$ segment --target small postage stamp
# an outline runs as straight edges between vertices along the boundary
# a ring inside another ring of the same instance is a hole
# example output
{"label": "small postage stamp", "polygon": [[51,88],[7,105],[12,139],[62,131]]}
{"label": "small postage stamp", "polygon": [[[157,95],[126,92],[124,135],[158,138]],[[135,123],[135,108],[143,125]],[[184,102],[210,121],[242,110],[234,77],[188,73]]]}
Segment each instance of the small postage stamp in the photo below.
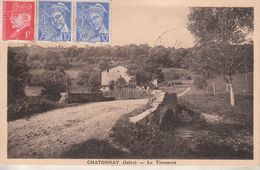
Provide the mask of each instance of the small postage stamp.
{"label": "small postage stamp", "polygon": [[59,41],[71,41],[72,37],[71,36],[71,32],[72,10],[72,2],[70,1],[46,1],[40,0],[38,6],[38,40],[41,41],[50,41],[54,42]]}
{"label": "small postage stamp", "polygon": [[33,41],[34,39],[34,21],[35,7],[35,3],[33,2],[13,1],[4,1],[3,4],[3,32],[2,37],[3,35],[3,40],[26,40]]}
{"label": "small postage stamp", "polygon": [[110,13],[109,2],[96,2],[78,1],[76,4],[76,41],[81,42],[87,42],[91,43],[102,42],[109,42],[109,25]]}

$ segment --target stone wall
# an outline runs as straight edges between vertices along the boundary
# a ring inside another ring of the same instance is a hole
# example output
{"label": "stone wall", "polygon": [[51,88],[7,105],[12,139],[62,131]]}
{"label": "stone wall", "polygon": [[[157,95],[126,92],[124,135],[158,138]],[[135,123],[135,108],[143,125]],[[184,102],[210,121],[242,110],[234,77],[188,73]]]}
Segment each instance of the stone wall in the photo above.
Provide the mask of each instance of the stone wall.
{"label": "stone wall", "polygon": [[103,94],[98,92],[94,93],[63,93],[65,92],[61,93],[61,97],[62,96],[60,100],[60,103],[79,103],[96,102],[105,101],[114,100],[114,98],[109,97],[105,97],[102,95]]}
{"label": "stone wall", "polygon": [[143,121],[151,126],[159,128],[163,130],[173,130],[179,126],[179,120],[176,109],[177,107],[177,95],[174,93],[168,94],[170,93],[165,93],[163,100],[158,106],[156,110],[146,117],[146,118],[141,121]]}

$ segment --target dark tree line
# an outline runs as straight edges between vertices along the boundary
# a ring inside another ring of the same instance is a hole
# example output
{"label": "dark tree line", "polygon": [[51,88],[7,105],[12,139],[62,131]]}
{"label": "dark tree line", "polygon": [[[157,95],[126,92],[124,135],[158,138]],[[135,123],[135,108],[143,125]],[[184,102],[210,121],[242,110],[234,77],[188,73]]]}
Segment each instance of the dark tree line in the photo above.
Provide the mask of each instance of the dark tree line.
{"label": "dark tree line", "polygon": [[[166,48],[162,46],[151,47],[145,44],[141,45],[137,45],[131,44],[132,45],[118,46],[108,46],[96,47],[86,46],[83,48],[79,48],[75,46],[68,48],[59,47],[51,48],[46,48],[37,46],[27,47],[21,47],[9,48],[9,51],[15,51],[16,55],[24,54],[24,64],[31,70],[45,70],[46,74],[55,72],[57,70],[60,72],[70,69],[79,69],[81,72],[80,76],[81,80],[78,84],[88,86],[93,90],[97,90],[100,77],[101,70],[102,71],[117,64],[129,65],[129,73],[136,78],[137,85],[142,85],[156,78],[160,81],[164,80],[161,68],[166,67],[179,67],[188,68],[188,64],[185,59],[187,58],[189,50],[183,48],[179,49],[171,48]],[[45,84],[42,82],[36,82],[37,78],[33,78],[32,85],[36,85]],[[38,78],[39,81],[44,79],[42,78]]]}
{"label": "dark tree line", "polygon": [[8,76],[8,103],[14,103],[17,98],[21,98],[25,96],[23,89],[28,81],[29,77],[28,70],[29,72],[29,67],[27,66],[26,61],[27,56],[25,53],[21,53],[18,55],[11,49],[12,50],[8,50],[8,68],[7,72]]}
{"label": "dark tree line", "polygon": [[[162,69],[166,67],[185,68],[192,68],[200,74],[203,73],[207,79],[214,74],[205,75],[202,71],[210,70],[208,66],[203,67],[199,67],[201,63],[201,56],[211,56],[218,57],[219,52],[213,45],[208,47],[208,51],[201,51],[203,48],[197,46],[186,49],[182,48],[176,49],[173,47],[167,47],[159,46],[151,47],[145,44],[139,45],[129,44],[131,45],[119,46],[108,46],[96,47],[86,46],[83,48],[79,48],[75,46],[67,48],[60,47],[46,48],[38,46],[24,47],[10,47],[8,53],[8,74],[9,90],[8,94],[12,95],[13,94],[22,95],[23,91],[22,89],[26,84],[43,86],[54,94],[53,89],[57,95],[60,91],[68,89],[70,84],[66,76],[65,71],[71,69],[76,69],[80,71],[80,79],[78,84],[82,86],[87,86],[91,91],[95,91],[99,89],[101,71],[105,70],[110,67],[119,64],[127,65],[129,68],[129,74],[135,77],[136,84],[142,86],[154,79],[158,79],[160,81],[164,81],[164,75]],[[242,63],[246,63],[247,72],[252,71],[253,67],[253,48],[252,44],[246,44],[242,45],[232,45],[241,50],[235,54],[244,60],[237,60],[238,64],[236,64],[237,72],[244,72],[245,65]],[[38,70],[42,70],[42,75],[33,74]],[[204,64],[210,63],[204,57]],[[223,59],[228,59],[224,54]],[[58,77],[54,82],[53,77]],[[209,60],[212,61],[219,61],[217,60]]]}

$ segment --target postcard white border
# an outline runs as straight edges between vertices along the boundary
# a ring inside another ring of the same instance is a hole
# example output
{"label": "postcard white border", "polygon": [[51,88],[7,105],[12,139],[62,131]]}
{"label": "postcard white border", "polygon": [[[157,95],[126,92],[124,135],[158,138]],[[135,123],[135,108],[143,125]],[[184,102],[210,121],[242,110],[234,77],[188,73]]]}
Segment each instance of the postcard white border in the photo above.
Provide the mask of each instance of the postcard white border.
{"label": "postcard white border", "polygon": [[[201,7],[205,6],[228,7],[232,6],[241,7],[254,7],[255,16],[254,21],[255,28],[254,35],[254,160],[224,160],[194,159],[190,160],[178,159],[171,159],[171,161],[177,161],[176,166],[183,165],[208,165],[215,166],[219,165],[240,166],[247,166],[254,167],[260,164],[259,154],[260,152],[259,143],[260,131],[260,101],[260,78],[259,80],[260,69],[259,64],[260,66],[260,33],[260,2],[258,1],[248,0],[244,1],[240,0],[214,0],[210,1],[206,0],[195,1],[191,0],[186,0],[180,1],[174,0],[170,3],[175,2],[176,7],[181,6],[185,7],[190,6],[196,6]],[[7,159],[7,114],[1,114],[0,123],[1,126],[0,131],[0,164],[13,165],[25,164],[50,165],[88,165],[87,162],[88,159],[79,159],[75,160],[71,159]],[[22,43],[13,43],[3,42],[0,46],[0,52],[1,56],[0,61],[0,73],[2,76],[1,78],[0,89],[2,96],[0,99],[0,113],[6,113],[7,109],[7,98],[6,100],[7,92],[7,74],[6,70],[7,64],[7,45],[22,45]],[[114,8],[112,7],[119,4],[127,6],[136,5],[131,2],[133,1],[123,0],[113,0],[111,3],[110,8]],[[65,42],[53,45],[53,42],[49,42],[43,45],[48,46],[55,46],[62,45],[67,46]],[[145,4],[148,0],[136,2],[141,4]],[[153,2],[160,5],[160,0],[154,0]],[[78,45],[78,43],[72,43],[68,46]],[[165,2],[171,2],[169,0],[165,0]],[[138,160],[136,161],[148,161],[146,160]],[[92,43],[88,43],[86,44],[93,45]],[[90,165],[93,166],[101,166],[99,165]],[[150,161],[157,161],[154,159]],[[113,31],[119,31],[118,29]],[[122,160],[128,160],[127,158]]]}

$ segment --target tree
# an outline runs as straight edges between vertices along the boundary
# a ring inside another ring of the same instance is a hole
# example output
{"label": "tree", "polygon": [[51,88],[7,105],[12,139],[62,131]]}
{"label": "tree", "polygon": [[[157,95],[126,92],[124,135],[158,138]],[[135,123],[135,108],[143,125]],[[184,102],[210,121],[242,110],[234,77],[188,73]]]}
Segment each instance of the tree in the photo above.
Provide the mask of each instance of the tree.
{"label": "tree", "polygon": [[95,92],[99,90],[100,89],[101,81],[100,77],[100,73],[96,71],[97,72],[92,72],[90,75],[89,79],[87,83],[88,83],[87,85],[93,93],[94,92]]}
{"label": "tree", "polygon": [[104,56],[102,57],[101,58],[101,59],[98,64],[98,65],[101,70],[105,70],[109,68],[112,64],[110,59],[108,57]]}
{"label": "tree", "polygon": [[232,76],[238,71],[241,66],[243,60],[241,58],[239,45],[247,42],[248,35],[253,31],[253,8],[211,8],[207,7],[203,8],[196,8],[190,8],[190,13],[188,16],[188,28],[193,35],[195,36],[196,40],[196,44],[198,48],[196,50],[196,55],[198,61],[196,65],[203,74],[207,73],[208,77],[220,76],[224,78],[229,85],[230,97],[230,103],[233,107],[235,104],[235,100],[233,84],[232,80]]}
{"label": "tree", "polygon": [[9,104],[15,102],[16,100],[25,96],[24,92],[24,88],[30,77],[28,71],[30,70],[29,69],[26,63],[27,57],[28,56],[24,53],[20,53],[20,54],[15,53],[13,49],[9,47],[8,52],[8,97],[8,102]]}
{"label": "tree", "polygon": [[81,71],[79,74],[79,78],[78,85],[83,86],[87,86],[87,83],[90,77],[90,72],[86,71]]}
{"label": "tree", "polygon": [[155,47],[150,49],[148,55],[148,57],[155,61],[157,63],[165,67],[171,67],[172,65],[172,61],[169,57],[170,51],[170,49],[168,49],[163,46],[155,46]]}
{"label": "tree", "polygon": [[236,7],[232,8],[228,7],[221,7],[217,8],[209,7],[193,7],[195,8],[190,8],[190,12],[188,16],[188,28],[195,37],[197,45],[204,45],[211,42],[215,42],[231,44],[236,44],[243,43],[250,32],[253,31],[253,17],[254,19],[253,12],[254,14],[253,8],[240,8]]}
{"label": "tree", "polygon": [[32,86],[33,85],[41,86],[45,88],[49,99],[56,100],[58,100],[60,97],[60,93],[66,91],[70,83],[66,74],[63,72],[56,70],[52,71],[46,71],[42,74],[37,76],[32,77],[31,82]]}
{"label": "tree", "polygon": [[118,78],[115,84],[117,87],[122,88],[127,87],[128,84],[124,78],[120,77],[121,78]]}

